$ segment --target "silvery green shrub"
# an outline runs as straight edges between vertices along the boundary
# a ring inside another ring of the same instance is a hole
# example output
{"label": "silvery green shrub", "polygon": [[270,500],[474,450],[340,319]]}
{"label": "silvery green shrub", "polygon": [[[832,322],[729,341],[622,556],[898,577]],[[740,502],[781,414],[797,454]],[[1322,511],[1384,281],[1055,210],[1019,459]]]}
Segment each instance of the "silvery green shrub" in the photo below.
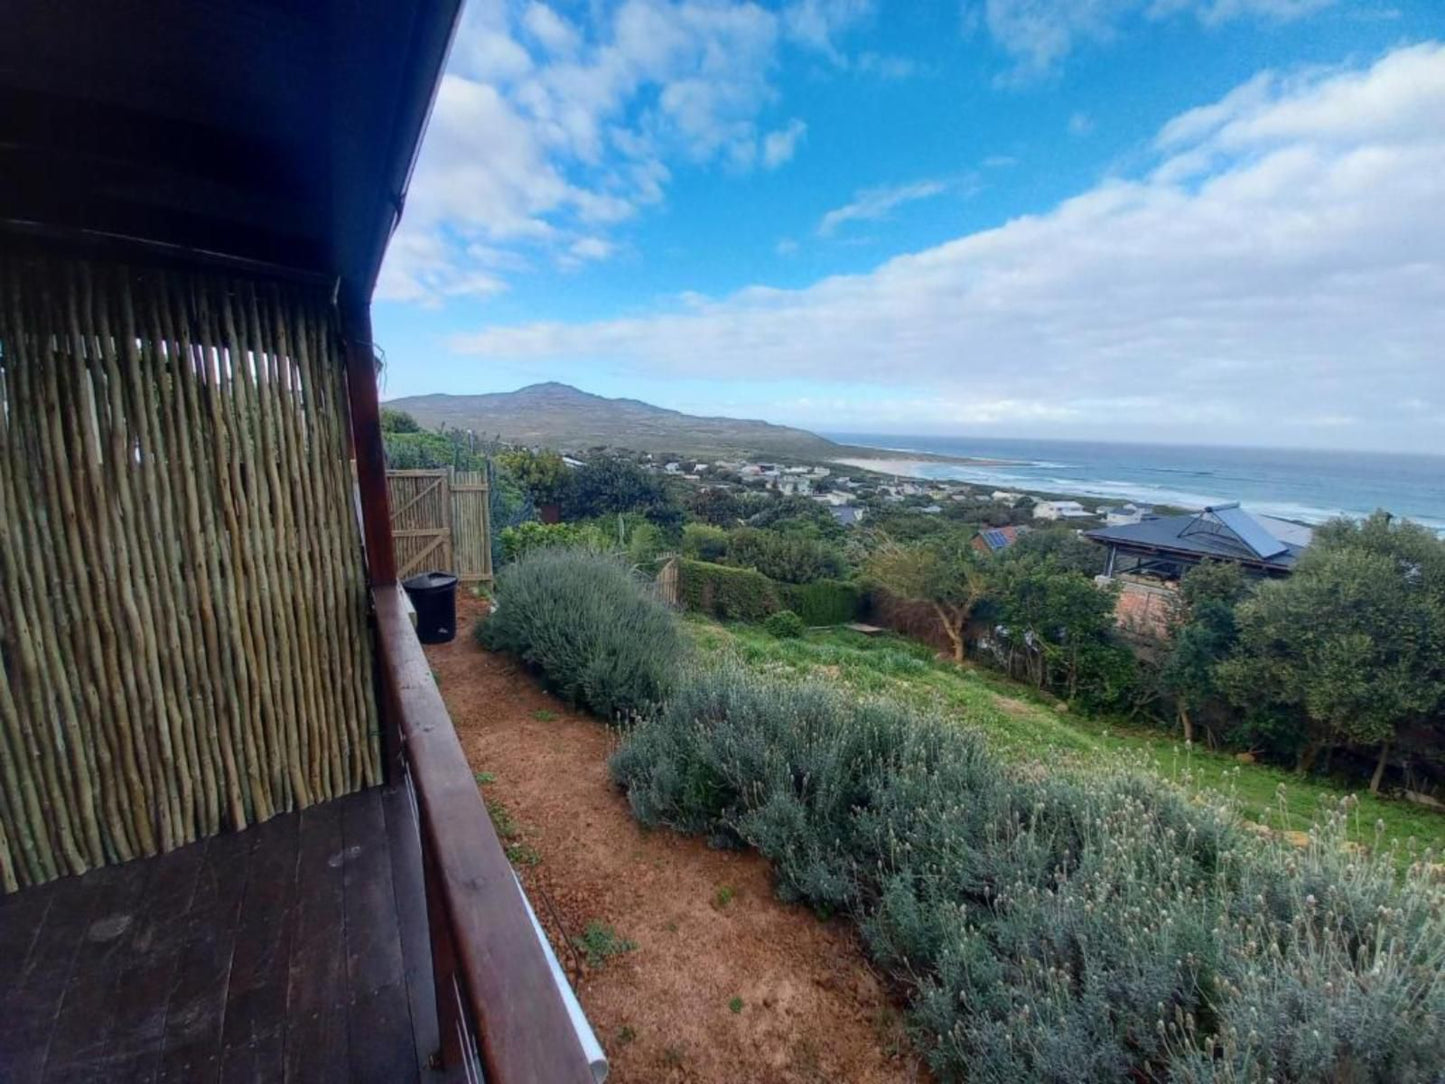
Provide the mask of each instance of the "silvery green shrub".
{"label": "silvery green shrub", "polygon": [[513,653],[540,672],[547,684],[571,702],[582,705],[603,718],[630,717],[661,702],[668,693],[684,652],[684,642],[675,617],[656,596],[651,585],[640,581],[617,557],[583,550],[545,547],[528,553],[498,573],[495,588],[496,610],[477,625],[476,638],[489,649]]}
{"label": "silvery green shrub", "polygon": [[979,1081],[1432,1081],[1445,1072],[1445,929],[1441,891],[1419,864],[1401,884],[1391,855],[1353,853],[1343,846],[1342,812],[1323,822],[1307,851],[1260,843],[1229,816],[1152,777],[1113,771],[1079,776],[1005,768],[970,730],[887,702],[850,699],[823,685],[773,680],[726,668],[690,677],[658,714],[635,727],[610,764],[638,819],[757,848],[775,863],[779,894],[858,919],[871,955],[907,988],[921,1045],[939,1079]]}

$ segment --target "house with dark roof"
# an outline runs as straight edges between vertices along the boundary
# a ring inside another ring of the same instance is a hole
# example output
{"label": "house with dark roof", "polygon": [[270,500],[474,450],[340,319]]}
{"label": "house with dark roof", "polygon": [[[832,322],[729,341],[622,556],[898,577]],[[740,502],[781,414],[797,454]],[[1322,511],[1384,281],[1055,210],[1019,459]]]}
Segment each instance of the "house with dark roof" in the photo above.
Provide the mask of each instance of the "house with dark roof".
{"label": "house with dark roof", "polygon": [[1310,541],[1310,529],[1272,517],[1250,514],[1236,502],[1206,507],[1195,513],[1145,519],[1137,523],[1109,526],[1084,532],[1087,538],[1108,548],[1107,577],[1126,572],[1175,581],[1189,568],[1207,559],[1231,561],[1260,576],[1288,576]]}

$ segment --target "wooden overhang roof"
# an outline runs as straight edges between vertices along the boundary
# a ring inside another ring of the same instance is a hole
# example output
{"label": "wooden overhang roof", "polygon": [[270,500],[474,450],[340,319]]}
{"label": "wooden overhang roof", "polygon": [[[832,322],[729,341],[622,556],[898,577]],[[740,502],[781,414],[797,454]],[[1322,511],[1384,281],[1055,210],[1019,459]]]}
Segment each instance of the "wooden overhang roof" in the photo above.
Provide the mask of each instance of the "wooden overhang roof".
{"label": "wooden overhang roof", "polygon": [[0,15],[0,228],[103,243],[133,242],[338,282],[343,303],[364,305],[370,296],[390,234],[398,219],[409,175],[460,10],[461,0],[7,0]]}

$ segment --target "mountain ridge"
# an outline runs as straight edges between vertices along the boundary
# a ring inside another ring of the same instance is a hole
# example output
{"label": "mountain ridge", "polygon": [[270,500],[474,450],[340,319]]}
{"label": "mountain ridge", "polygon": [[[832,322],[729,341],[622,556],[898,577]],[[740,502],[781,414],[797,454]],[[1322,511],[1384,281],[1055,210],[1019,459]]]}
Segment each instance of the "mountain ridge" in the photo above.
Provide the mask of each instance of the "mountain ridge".
{"label": "mountain ridge", "polygon": [[636,451],[720,456],[753,455],[833,458],[848,451],[845,447],[809,431],[753,419],[693,415],[630,398],[608,398],[554,381],[528,385],[514,391],[466,395],[440,393],[402,397],[384,402],[385,408],[405,411],[425,428],[458,428],[513,443],[546,446],[568,451],[599,447],[625,448]]}

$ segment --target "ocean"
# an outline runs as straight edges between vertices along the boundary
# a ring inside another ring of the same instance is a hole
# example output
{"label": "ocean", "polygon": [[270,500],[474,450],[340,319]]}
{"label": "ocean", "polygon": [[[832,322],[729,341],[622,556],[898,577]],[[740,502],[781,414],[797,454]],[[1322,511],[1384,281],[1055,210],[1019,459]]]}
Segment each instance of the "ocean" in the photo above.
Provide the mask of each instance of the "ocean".
{"label": "ocean", "polygon": [[[1237,500],[1249,510],[1313,524],[1339,515],[1364,516],[1378,507],[1445,533],[1445,456],[1411,454],[960,437],[926,437],[828,432],[829,438],[845,443],[895,451],[909,467],[897,471],[927,478],[959,480],[998,488],[1050,492],[1191,508]],[[907,460],[907,451],[1006,461],[997,465],[963,465]]]}

